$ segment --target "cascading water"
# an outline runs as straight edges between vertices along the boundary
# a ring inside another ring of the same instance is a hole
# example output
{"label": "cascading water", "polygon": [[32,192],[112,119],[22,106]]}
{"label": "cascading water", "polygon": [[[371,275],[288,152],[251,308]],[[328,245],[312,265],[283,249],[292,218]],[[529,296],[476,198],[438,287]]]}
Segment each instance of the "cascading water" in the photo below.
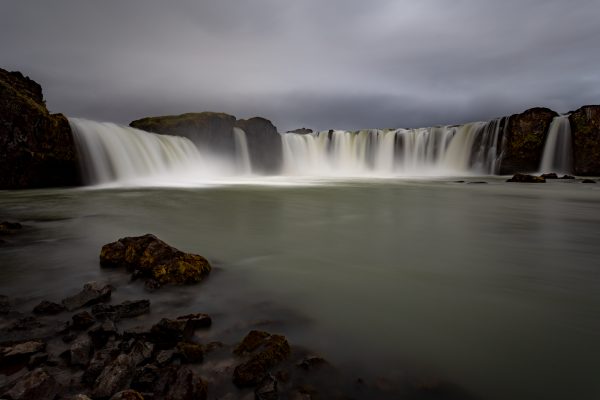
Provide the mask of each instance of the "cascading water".
{"label": "cascading water", "polygon": [[233,129],[234,136],[234,140],[236,152],[236,158],[239,171],[243,174],[251,174],[252,170],[250,157],[246,135],[246,133],[241,129],[235,126]]}
{"label": "cascading water", "polygon": [[284,175],[328,175],[335,176],[376,175],[380,176],[399,175],[445,175],[470,173],[487,174],[496,174],[500,156],[499,145],[502,135],[501,120],[494,120],[488,123],[478,122],[463,125],[426,128],[389,130],[364,130],[356,132],[340,131],[324,131],[313,134],[283,134]]}
{"label": "cascading water", "polygon": [[153,134],[133,128],[110,123],[101,123],[83,119],[71,118],[69,120],[80,157],[84,178],[87,184],[103,184],[115,182],[126,183],[151,183],[158,178],[163,183],[171,184],[184,179],[193,180],[215,175],[217,170],[221,174],[235,174],[235,167],[225,161],[201,153],[189,139],[175,136]]}
{"label": "cascading water", "polygon": [[568,116],[564,115],[553,118],[549,128],[545,143],[539,170],[543,173],[555,172],[560,173],[571,173],[572,167],[572,147],[570,123]]}

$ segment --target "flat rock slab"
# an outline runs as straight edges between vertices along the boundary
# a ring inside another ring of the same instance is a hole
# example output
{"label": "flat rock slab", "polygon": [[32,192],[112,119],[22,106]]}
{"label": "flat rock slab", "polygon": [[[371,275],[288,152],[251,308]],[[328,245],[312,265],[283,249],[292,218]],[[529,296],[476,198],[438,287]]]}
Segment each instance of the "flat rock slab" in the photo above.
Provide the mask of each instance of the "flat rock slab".
{"label": "flat rock slab", "polygon": [[150,310],[150,300],[137,300],[135,301],[126,301],[117,305],[99,304],[92,307],[92,314],[99,319],[109,319],[115,321],[125,318],[133,318],[148,313]]}
{"label": "flat rock slab", "polygon": [[69,297],[63,300],[62,303],[69,311],[99,303],[108,301],[111,297],[112,289],[111,285],[104,285],[97,282],[91,282],[84,285],[83,290],[77,294]]}

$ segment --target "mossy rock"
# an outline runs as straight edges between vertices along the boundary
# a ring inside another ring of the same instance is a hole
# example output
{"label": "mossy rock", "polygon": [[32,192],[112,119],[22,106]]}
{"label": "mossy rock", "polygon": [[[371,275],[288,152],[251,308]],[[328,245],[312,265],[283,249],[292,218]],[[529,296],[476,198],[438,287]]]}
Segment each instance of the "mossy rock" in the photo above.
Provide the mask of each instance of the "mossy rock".
{"label": "mossy rock", "polygon": [[588,105],[581,108],[572,113],[569,117],[573,141],[574,159],[574,174],[582,176],[600,176],[600,105]]}
{"label": "mossy rock", "polygon": [[162,284],[186,284],[197,283],[210,273],[211,269],[210,263],[202,256],[183,252],[167,244],[153,235],[149,234],[137,237],[126,237],[103,246],[100,255],[100,262],[102,267],[124,267],[131,271],[135,276],[154,280]]}

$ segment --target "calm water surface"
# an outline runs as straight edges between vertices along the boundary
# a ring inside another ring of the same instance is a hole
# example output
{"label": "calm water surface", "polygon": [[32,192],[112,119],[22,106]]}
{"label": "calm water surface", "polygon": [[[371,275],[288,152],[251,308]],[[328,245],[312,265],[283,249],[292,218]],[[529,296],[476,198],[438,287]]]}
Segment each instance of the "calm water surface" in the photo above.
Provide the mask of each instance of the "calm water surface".
{"label": "calm water surface", "polygon": [[[28,310],[42,298],[58,301],[90,280],[110,281],[116,286],[115,299],[151,297],[153,319],[176,310],[212,312],[216,322],[212,334],[235,341],[253,326],[286,334],[293,344],[304,345],[319,352],[337,364],[354,367],[357,377],[397,379],[417,373],[453,381],[485,399],[598,399],[600,393],[600,187],[555,180],[544,185],[507,184],[500,179],[486,178],[488,185],[474,185],[442,181],[357,181],[297,187],[275,187],[251,185],[196,189],[88,189],[0,192],[0,219],[20,220],[26,228],[0,249],[0,292],[18,299],[20,309]],[[129,282],[124,272],[101,270],[97,262],[100,246],[117,238],[151,232],[182,250],[204,254],[216,267],[209,280],[199,286],[163,289],[153,294],[145,293],[140,282]]]}

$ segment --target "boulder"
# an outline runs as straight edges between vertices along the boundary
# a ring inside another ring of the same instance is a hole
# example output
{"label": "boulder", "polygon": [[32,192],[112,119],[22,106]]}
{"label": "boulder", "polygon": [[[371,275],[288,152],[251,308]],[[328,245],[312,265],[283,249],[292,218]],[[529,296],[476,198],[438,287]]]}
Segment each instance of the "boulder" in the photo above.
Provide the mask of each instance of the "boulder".
{"label": "boulder", "polygon": [[507,182],[528,183],[545,183],[546,181],[544,177],[537,176],[517,173],[511,178],[507,180]]}
{"label": "boulder", "polygon": [[92,314],[99,319],[110,319],[114,321],[117,321],[124,318],[131,318],[145,314],[150,311],[150,300],[137,300],[135,301],[126,301],[117,305],[99,304],[92,306]]}
{"label": "boulder", "polygon": [[582,180],[582,183],[587,184],[595,184],[596,182],[595,180],[589,179],[586,179]]}
{"label": "boulder", "polygon": [[543,177],[541,178],[548,179],[559,179],[558,175],[555,173],[545,173],[539,176]]}
{"label": "boulder", "polygon": [[43,341],[33,340],[4,347],[0,347],[0,368],[15,366],[18,366],[17,369],[27,365],[31,355],[44,351],[47,345]]}
{"label": "boulder", "polygon": [[106,320],[94,326],[88,331],[88,335],[89,335],[92,341],[95,348],[101,348],[105,346],[112,337],[118,336],[118,332],[116,326],[114,322],[110,320]]}
{"label": "boulder", "polygon": [[15,231],[22,229],[22,225],[20,223],[16,223],[5,221],[1,222],[0,223],[0,235],[7,235],[15,233]]}
{"label": "boulder", "polygon": [[72,320],[73,322],[71,328],[77,330],[84,330],[90,327],[96,323],[95,319],[89,312],[85,311],[84,312],[78,313],[72,316]]}
{"label": "boulder", "polygon": [[177,349],[182,358],[184,362],[191,363],[199,363],[203,361],[204,355],[204,349],[202,345],[194,343],[185,342],[181,342],[177,345]]}
{"label": "boulder", "polygon": [[138,392],[134,390],[129,389],[117,393],[109,399],[112,400],[144,400],[144,397]]}
{"label": "boulder", "polygon": [[56,380],[46,370],[39,368],[28,373],[21,378],[17,382],[9,391],[4,394],[5,397],[12,400],[54,400],[59,391],[60,388]]}
{"label": "boulder", "polygon": [[76,366],[80,366],[84,367],[88,365],[91,359],[93,349],[91,340],[88,336],[84,336],[74,341],[69,350],[70,356],[70,364]]}
{"label": "boulder", "polygon": [[63,300],[62,304],[70,311],[83,307],[92,305],[98,303],[107,301],[111,298],[112,288],[110,285],[105,285],[95,282],[91,282],[84,285],[83,290],[77,294],[69,297]]}
{"label": "boulder", "polygon": [[33,313],[40,315],[55,315],[62,312],[66,310],[66,308],[64,305],[44,300],[37,305],[33,310]]}
{"label": "boulder", "polygon": [[97,398],[108,398],[118,392],[127,388],[133,374],[135,366],[130,356],[121,354],[112,362],[106,366],[98,378],[96,379],[93,392],[92,397]]}
{"label": "boulder", "polygon": [[167,244],[152,234],[136,237],[126,237],[103,246],[100,255],[100,264],[104,267],[124,267],[133,272],[134,276],[155,280],[161,284],[189,284],[201,281],[212,270],[209,262],[202,256],[183,252]]}
{"label": "boulder", "polygon": [[0,68],[0,172],[0,189],[17,189],[62,186],[75,186],[81,184],[77,154],[70,126],[66,117],[61,114],[50,114],[46,106],[40,85],[18,72],[9,72]]}
{"label": "boulder", "polygon": [[589,105],[580,108],[574,112],[570,114],[569,118],[573,142],[574,158],[574,174],[585,176],[600,176],[600,105]]}
{"label": "boulder", "polygon": [[559,115],[555,112],[546,108],[532,108],[520,114],[511,115],[504,123],[502,146],[503,155],[500,164],[499,173],[502,175],[513,174],[521,171],[532,172],[538,169],[542,156],[544,144],[544,139],[546,135],[553,118]]}
{"label": "boulder", "polygon": [[234,353],[238,355],[251,355],[248,360],[236,366],[233,376],[233,383],[239,387],[250,387],[255,386],[262,382],[267,376],[269,370],[290,356],[291,350],[289,344],[284,336],[271,334],[266,332],[258,331],[251,331],[235,349]]}
{"label": "boulder", "polygon": [[174,382],[170,386],[165,396],[166,400],[207,400],[207,384],[200,377],[187,367],[182,367],[177,370]]}

